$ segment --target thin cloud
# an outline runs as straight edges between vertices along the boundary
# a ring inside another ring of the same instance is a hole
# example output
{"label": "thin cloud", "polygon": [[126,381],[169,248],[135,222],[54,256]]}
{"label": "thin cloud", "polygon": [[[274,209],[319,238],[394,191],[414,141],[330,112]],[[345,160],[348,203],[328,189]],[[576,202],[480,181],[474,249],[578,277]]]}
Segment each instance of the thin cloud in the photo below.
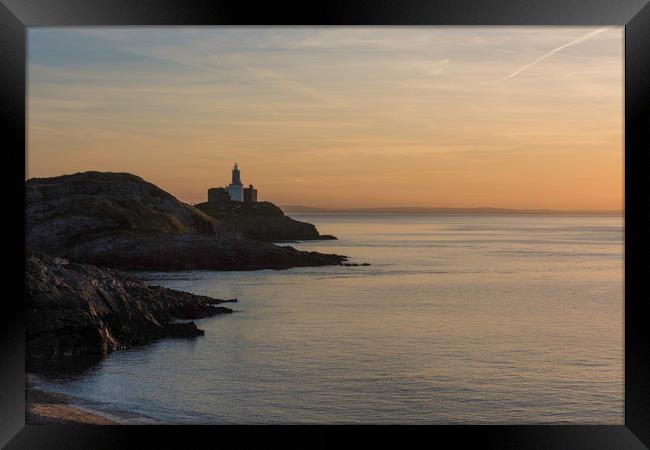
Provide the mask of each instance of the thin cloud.
{"label": "thin cloud", "polygon": [[602,32],[607,30],[607,27],[592,31],[568,43],[554,49],[536,59],[532,62],[522,67],[516,71],[510,74],[503,78],[504,80],[512,78],[547,58],[560,51],[564,49],[582,42],[589,39]]}
{"label": "thin cloud", "polygon": [[260,80],[269,80],[287,89],[300,94],[306,97],[317,100],[322,103],[334,106],[343,107],[348,107],[345,103],[337,99],[321,94],[318,90],[314,89],[307,85],[288,78],[280,73],[267,69],[263,69],[255,67],[246,67],[246,70]]}

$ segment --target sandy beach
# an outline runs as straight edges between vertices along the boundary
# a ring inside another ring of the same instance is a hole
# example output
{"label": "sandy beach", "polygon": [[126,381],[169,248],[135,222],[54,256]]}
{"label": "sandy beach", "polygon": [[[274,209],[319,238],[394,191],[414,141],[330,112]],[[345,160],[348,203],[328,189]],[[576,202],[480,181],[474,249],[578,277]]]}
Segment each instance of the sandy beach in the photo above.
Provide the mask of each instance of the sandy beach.
{"label": "sandy beach", "polygon": [[119,425],[114,421],[93,413],[87,412],[70,405],[68,398],[61,394],[49,392],[36,388],[27,379],[26,384],[26,424],[78,424],[101,425]]}

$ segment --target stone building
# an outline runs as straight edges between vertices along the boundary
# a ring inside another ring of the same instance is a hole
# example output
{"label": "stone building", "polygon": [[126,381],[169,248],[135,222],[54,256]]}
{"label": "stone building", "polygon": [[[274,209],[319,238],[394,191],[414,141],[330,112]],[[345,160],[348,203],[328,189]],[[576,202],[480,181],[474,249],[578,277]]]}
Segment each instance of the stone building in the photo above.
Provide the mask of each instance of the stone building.
{"label": "stone building", "polygon": [[253,186],[252,184],[245,188],[244,189],[243,195],[244,199],[244,202],[257,202],[257,191]]}
{"label": "stone building", "polygon": [[226,189],[222,187],[218,187],[216,188],[212,188],[208,189],[208,202],[217,203],[222,203],[230,201],[230,195]]}

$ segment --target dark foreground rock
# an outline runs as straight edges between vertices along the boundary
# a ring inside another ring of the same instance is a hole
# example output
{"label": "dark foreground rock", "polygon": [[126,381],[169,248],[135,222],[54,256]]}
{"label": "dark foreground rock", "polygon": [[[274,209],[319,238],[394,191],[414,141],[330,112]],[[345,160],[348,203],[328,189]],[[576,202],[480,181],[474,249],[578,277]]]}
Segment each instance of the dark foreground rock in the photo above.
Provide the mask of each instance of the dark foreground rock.
{"label": "dark foreground rock", "polygon": [[128,270],[175,270],[198,269],[228,270],[275,269],[305,266],[336,265],[345,260],[345,256],[299,251],[293,248],[252,240],[223,222],[207,215],[198,209],[179,201],[170,194],[134,175],[126,173],[87,172],[51,178],[31,179],[26,181],[26,244],[29,249],[66,258],[72,261]]}
{"label": "dark foreground rock", "polygon": [[84,264],[71,263],[64,259],[28,252],[26,259],[25,278],[25,319],[27,360],[51,359],[85,355],[103,355],[111,351],[144,344],[163,337],[189,337],[203,334],[194,323],[176,323],[177,319],[191,320],[231,312],[228,308],[216,306],[220,300],[156,286],[147,286],[115,271]]}
{"label": "dark foreground rock", "polygon": [[70,247],[58,253],[73,261],[82,262],[100,266],[125,270],[192,270],[196,269],[223,270],[285,269],[295,267],[331,265],[337,265],[346,260],[344,256],[314,252],[299,251],[289,246],[282,246],[240,238],[235,238],[227,240],[204,236],[188,235],[174,235],[170,236],[150,235],[131,236],[118,235],[85,241],[81,240]]}
{"label": "dark foreground rock", "polygon": [[337,239],[331,235],[321,235],[313,224],[299,221],[286,216],[282,210],[271,202],[254,202],[250,203],[240,202],[231,202],[217,203],[206,202],[195,205],[197,209],[209,216],[230,227],[235,231],[248,238],[260,241],[273,242],[304,240]]}

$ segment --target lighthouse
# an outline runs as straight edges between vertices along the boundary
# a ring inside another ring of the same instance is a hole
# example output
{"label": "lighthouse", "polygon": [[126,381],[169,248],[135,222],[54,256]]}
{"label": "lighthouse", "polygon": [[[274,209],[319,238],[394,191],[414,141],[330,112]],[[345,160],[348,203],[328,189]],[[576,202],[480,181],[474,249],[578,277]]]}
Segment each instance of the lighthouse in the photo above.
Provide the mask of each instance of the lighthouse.
{"label": "lighthouse", "polygon": [[214,187],[208,189],[208,202],[215,203],[227,203],[231,201],[236,202],[254,203],[257,202],[257,189],[255,189],[251,183],[248,187],[244,187],[242,182],[239,168],[237,163],[235,163],[232,172],[231,184],[230,184],[225,187]]}
{"label": "lighthouse", "polygon": [[242,202],[244,199],[242,181],[241,183],[240,171],[237,163],[235,163],[232,172],[232,181],[227,189],[230,196],[231,201],[235,201]]}
{"label": "lighthouse", "polygon": [[237,163],[236,162],[232,171],[232,184],[235,185],[242,185],[241,181],[239,168]]}

